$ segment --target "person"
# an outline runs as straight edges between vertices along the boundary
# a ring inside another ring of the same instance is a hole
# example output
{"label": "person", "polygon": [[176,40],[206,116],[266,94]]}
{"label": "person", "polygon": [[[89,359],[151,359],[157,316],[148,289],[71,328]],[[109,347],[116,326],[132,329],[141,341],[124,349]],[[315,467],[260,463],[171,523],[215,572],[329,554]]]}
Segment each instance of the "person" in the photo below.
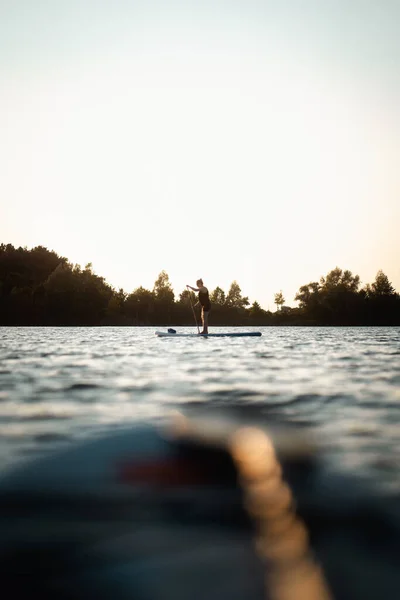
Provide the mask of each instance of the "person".
{"label": "person", "polygon": [[195,306],[199,304],[201,305],[201,317],[203,330],[199,334],[208,334],[208,318],[211,306],[208,289],[205,287],[202,279],[198,279],[196,282],[197,287],[196,288],[189,285],[186,286],[195,292],[198,292],[198,301]]}

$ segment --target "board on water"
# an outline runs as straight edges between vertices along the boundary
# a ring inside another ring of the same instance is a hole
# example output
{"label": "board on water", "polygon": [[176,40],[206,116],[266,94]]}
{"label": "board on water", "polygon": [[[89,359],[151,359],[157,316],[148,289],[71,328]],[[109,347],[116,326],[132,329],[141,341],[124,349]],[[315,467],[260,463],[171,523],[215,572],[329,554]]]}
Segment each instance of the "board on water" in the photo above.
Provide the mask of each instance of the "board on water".
{"label": "board on water", "polygon": [[250,332],[233,332],[211,333],[206,334],[190,333],[174,333],[170,332],[156,331],[155,334],[160,337],[222,337],[258,337],[262,335],[260,331]]}

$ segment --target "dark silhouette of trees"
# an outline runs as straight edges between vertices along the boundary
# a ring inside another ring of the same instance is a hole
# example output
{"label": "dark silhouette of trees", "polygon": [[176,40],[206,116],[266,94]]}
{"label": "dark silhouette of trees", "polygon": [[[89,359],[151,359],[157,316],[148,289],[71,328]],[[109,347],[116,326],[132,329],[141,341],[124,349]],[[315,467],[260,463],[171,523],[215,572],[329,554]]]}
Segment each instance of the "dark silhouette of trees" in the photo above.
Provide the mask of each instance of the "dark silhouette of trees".
{"label": "dark silhouette of trees", "polygon": [[354,275],[348,270],[343,271],[337,267],[325,277],[321,277],[320,282],[313,282],[301,287],[294,299],[299,302],[300,314],[304,320],[311,324],[338,325],[359,325],[400,324],[400,297],[395,292],[387,277],[383,272],[379,271],[373,284],[368,284],[359,292],[360,279],[358,275]]}
{"label": "dark silhouette of trees", "polygon": [[274,302],[277,306],[277,309],[281,309],[284,303],[285,303],[285,299],[281,290],[280,292],[275,294],[274,297]]}
{"label": "dark silhouette of trees", "polygon": [[168,274],[163,270],[159,275],[155,282],[153,291],[155,295],[156,299],[164,302],[171,303],[174,301],[174,294],[169,278]]}
{"label": "dark silhouette of trees", "polygon": [[371,285],[371,291],[372,295],[379,296],[391,296],[395,295],[395,291],[387,276],[380,269],[376,276],[375,281]]}
{"label": "dark silhouette of trees", "polygon": [[320,282],[321,285],[320,290],[322,313],[323,317],[328,324],[352,324],[357,318],[357,314],[359,307],[359,296],[357,295],[360,279],[358,275],[353,276],[350,270],[341,271],[343,270],[337,267],[327,274],[326,278],[321,277]]}
{"label": "dark silhouette of trees", "polygon": [[155,282],[153,292],[154,296],[155,310],[153,318],[155,324],[171,324],[175,315],[174,307],[175,299],[173,290],[167,273],[163,270],[159,275]]}
{"label": "dark silhouette of trees", "polygon": [[192,301],[193,305],[196,301],[196,298],[194,292],[190,290],[186,289],[184,290],[183,290],[179,296],[179,303],[186,304]]}
{"label": "dark silhouette of trees", "polygon": [[364,321],[370,324],[381,325],[400,324],[400,296],[396,293],[394,288],[386,275],[380,270],[379,270],[372,284],[367,284],[360,293],[364,301]]}
{"label": "dark silhouette of trees", "polygon": [[45,293],[43,283],[58,266],[66,263],[67,259],[41,246],[34,247],[30,250],[21,247],[17,248],[10,244],[0,244],[0,322],[4,324],[33,324],[43,322],[42,311],[45,307],[44,303]]}
{"label": "dark silhouette of trees", "polygon": [[126,303],[128,295],[121,287],[118,292],[114,292],[108,303],[106,312],[106,316],[104,320],[105,324],[123,325],[128,323],[126,312]]}
{"label": "dark silhouette of trees", "polygon": [[[188,289],[183,290],[176,299],[168,274],[164,271],[160,272],[151,291],[140,286],[129,294],[122,289],[116,290],[93,271],[91,263],[87,264],[84,269],[42,246],[30,249],[0,244],[0,325],[195,325],[192,307],[197,301],[197,295]],[[300,307],[273,313],[264,310],[258,302],[249,303],[248,297],[243,296],[238,281],[233,281],[227,293],[218,285],[210,294],[212,306],[210,317],[210,326],[242,325],[400,325],[400,297],[386,275],[380,269],[372,283],[368,283],[360,290],[360,277],[337,267],[318,280],[301,286],[295,298]],[[281,306],[285,301],[281,292],[275,295],[276,306]],[[200,306],[195,309],[196,319],[200,320]]]}
{"label": "dark silhouette of trees", "polygon": [[154,293],[146,289],[141,286],[133,291],[126,299],[125,304],[125,312],[131,324],[140,325],[147,325],[151,324],[155,309],[155,300]]}
{"label": "dark silhouette of trees", "polygon": [[334,291],[335,293],[341,291],[357,292],[359,286],[360,280],[359,275],[353,276],[351,271],[347,270],[343,271],[338,267],[337,267],[331,271],[327,274],[326,278],[321,277],[320,282],[321,284],[321,288],[327,292]]}
{"label": "dark silhouette of trees", "polygon": [[272,313],[263,309],[257,301],[255,301],[248,310],[249,320],[249,324],[260,325],[266,325],[271,324],[273,318]]}
{"label": "dark silhouette of trees", "polygon": [[225,306],[229,308],[241,309],[249,305],[248,297],[243,297],[241,293],[241,289],[237,282],[233,281],[227,294],[225,302]]}
{"label": "dark silhouette of trees", "polygon": [[211,292],[210,296],[210,300],[213,305],[225,306],[226,297],[225,292],[218,286]]}
{"label": "dark silhouette of trees", "polygon": [[95,325],[102,321],[105,316],[110,301],[114,293],[112,288],[105,282],[104,278],[98,276],[93,273],[91,263],[87,264],[83,271],[78,264],[73,266],[69,263],[61,263],[49,276],[43,285],[47,295],[47,305],[51,324],[82,325],[90,324]]}

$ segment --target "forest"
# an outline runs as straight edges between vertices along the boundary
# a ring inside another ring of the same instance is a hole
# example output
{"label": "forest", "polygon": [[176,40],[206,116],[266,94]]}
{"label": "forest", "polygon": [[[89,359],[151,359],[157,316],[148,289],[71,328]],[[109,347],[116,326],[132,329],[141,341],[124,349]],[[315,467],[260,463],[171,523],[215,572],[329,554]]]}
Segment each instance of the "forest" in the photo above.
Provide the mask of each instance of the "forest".
{"label": "forest", "polygon": [[[11,244],[0,244],[0,325],[5,326],[171,326],[185,326],[196,325],[191,305],[196,303],[195,294],[185,289],[176,296],[166,272],[161,271],[155,282],[152,291],[141,286],[128,293],[122,289],[116,290],[101,277],[93,272],[91,262],[83,268],[41,245],[30,249],[20,247],[16,248]],[[378,271],[374,281],[361,288],[359,276],[337,267],[318,280],[301,286],[294,299],[298,304],[297,308],[284,307],[285,299],[281,291],[275,294],[276,312],[264,310],[257,301],[250,303],[237,282],[233,281],[227,293],[219,286],[210,292],[212,307],[210,315],[210,326],[324,325],[329,326],[400,325],[400,297],[383,271]]]}

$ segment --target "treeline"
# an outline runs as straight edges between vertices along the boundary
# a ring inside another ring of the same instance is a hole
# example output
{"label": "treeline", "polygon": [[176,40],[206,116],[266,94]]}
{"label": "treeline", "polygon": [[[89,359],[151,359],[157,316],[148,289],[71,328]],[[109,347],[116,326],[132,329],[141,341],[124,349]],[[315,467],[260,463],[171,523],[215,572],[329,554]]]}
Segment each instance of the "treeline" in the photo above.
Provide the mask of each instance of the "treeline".
{"label": "treeline", "polygon": [[[162,271],[156,280],[152,291],[140,286],[129,294],[122,289],[116,290],[101,277],[95,274],[90,263],[83,269],[44,247],[40,246],[30,249],[0,244],[0,325],[63,325],[67,326],[100,325],[141,325],[146,326],[195,325],[191,304],[196,302],[195,294],[185,289],[176,297],[166,272]],[[252,326],[277,325],[387,325],[400,324],[400,298],[384,273],[378,272],[375,281],[360,290],[359,277],[349,272],[336,268],[318,282],[313,282],[301,287],[295,298],[299,304],[298,308],[292,309],[282,306],[284,299],[282,294],[276,294],[276,303],[282,308],[274,313],[264,310],[257,301],[251,304],[235,280],[226,294],[220,286],[211,291],[212,315],[209,320],[213,326],[234,325]]]}
{"label": "treeline", "polygon": [[372,284],[367,284],[360,290],[360,279],[358,275],[354,275],[348,270],[343,271],[338,266],[317,282],[312,282],[301,287],[294,299],[299,302],[298,312],[302,317],[305,323],[331,325],[400,325],[400,295],[396,292],[388,278],[380,269],[377,274],[375,280]]}

